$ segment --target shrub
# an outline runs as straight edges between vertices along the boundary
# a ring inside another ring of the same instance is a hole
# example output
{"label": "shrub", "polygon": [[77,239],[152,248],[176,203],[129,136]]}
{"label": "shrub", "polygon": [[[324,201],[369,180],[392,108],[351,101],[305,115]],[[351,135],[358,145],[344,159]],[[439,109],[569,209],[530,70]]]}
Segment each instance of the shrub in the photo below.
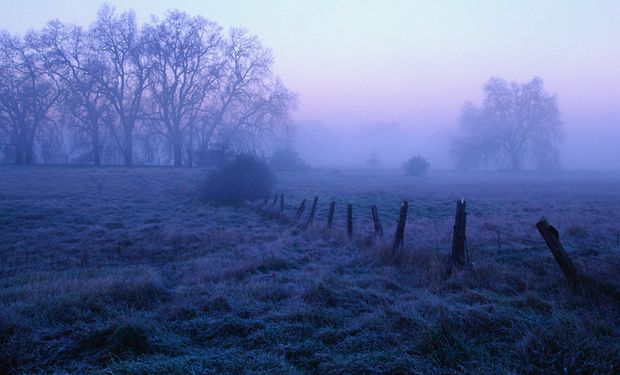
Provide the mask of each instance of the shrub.
{"label": "shrub", "polygon": [[416,176],[425,174],[430,166],[430,164],[427,159],[419,155],[413,156],[403,164],[403,168],[407,174]]}
{"label": "shrub", "polygon": [[305,161],[300,158],[297,152],[291,149],[282,149],[274,151],[269,161],[272,168],[276,170],[305,170],[310,169],[308,165]]}
{"label": "shrub", "polygon": [[375,168],[379,166],[380,165],[380,161],[376,152],[372,152],[366,162],[369,166]]}
{"label": "shrub", "polygon": [[207,181],[205,189],[205,195],[208,200],[223,204],[237,204],[245,200],[251,200],[261,198],[270,195],[272,189],[275,182],[275,178],[266,162],[254,155],[246,154],[240,154],[232,161],[224,164],[212,172]]}

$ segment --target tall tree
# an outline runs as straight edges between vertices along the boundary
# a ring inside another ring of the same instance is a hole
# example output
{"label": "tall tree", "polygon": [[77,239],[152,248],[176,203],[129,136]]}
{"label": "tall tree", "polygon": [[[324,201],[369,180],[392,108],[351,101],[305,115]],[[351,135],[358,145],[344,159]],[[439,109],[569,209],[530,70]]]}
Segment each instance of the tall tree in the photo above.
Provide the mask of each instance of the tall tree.
{"label": "tall tree", "polygon": [[460,118],[460,135],[453,141],[453,154],[459,167],[464,168],[476,168],[483,164],[507,165],[514,170],[520,170],[528,160],[533,161],[538,168],[546,168],[558,166],[557,145],[561,137],[561,122],[556,97],[545,92],[542,79],[535,77],[530,82],[524,83],[510,82],[497,78],[490,79],[484,86],[485,99],[481,109],[468,102],[463,107]]}
{"label": "tall tree", "polygon": [[193,17],[178,11],[170,11],[162,21],[155,19],[145,30],[145,43],[151,69],[149,81],[150,97],[155,103],[155,122],[172,145],[175,166],[181,166],[184,140],[194,134],[190,131],[209,91],[213,89],[220,61],[221,31],[217,25],[199,16]]}
{"label": "tall tree", "polygon": [[217,77],[216,88],[207,105],[201,131],[201,143],[203,150],[217,144],[221,147],[257,148],[263,142],[279,133],[290,124],[290,113],[296,103],[296,95],[286,88],[273,73],[273,57],[271,51],[263,46],[256,37],[249,34],[246,30],[234,28],[229,33],[223,53],[224,64]]}
{"label": "tall tree", "polygon": [[13,159],[16,164],[31,164],[34,160],[34,146],[37,133],[41,127],[54,122],[49,113],[59,97],[61,92],[58,83],[50,73],[41,54],[41,36],[35,32],[30,32],[22,39],[3,32],[0,36],[0,110],[1,116],[4,120],[0,125],[5,126],[5,132],[9,134],[8,147],[14,155]]}
{"label": "tall tree", "polygon": [[104,126],[112,121],[110,103],[101,84],[101,80],[96,78],[102,76],[103,65],[93,47],[93,42],[91,36],[78,26],[67,26],[57,21],[49,23],[43,33],[45,46],[49,50],[46,54],[48,63],[64,90],[60,102],[60,109],[63,116],[63,122],[76,129],[81,137],[87,137],[93,163],[97,166],[101,165],[102,141]]}
{"label": "tall tree", "polygon": [[95,51],[102,60],[103,64],[90,72],[97,80],[103,93],[109,101],[117,119],[111,122],[110,130],[123,155],[124,165],[129,166],[133,164],[134,132],[142,110],[143,98],[149,72],[145,57],[144,42],[141,31],[137,24],[133,11],[127,11],[116,15],[115,8],[105,4],[99,11],[97,20],[91,30]]}

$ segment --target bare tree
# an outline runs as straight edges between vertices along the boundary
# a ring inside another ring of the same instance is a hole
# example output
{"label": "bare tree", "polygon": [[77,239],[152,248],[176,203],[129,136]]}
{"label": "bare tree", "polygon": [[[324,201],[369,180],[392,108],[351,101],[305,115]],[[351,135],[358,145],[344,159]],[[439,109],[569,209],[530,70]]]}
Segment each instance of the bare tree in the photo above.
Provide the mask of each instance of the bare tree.
{"label": "bare tree", "polygon": [[200,137],[202,150],[207,149],[216,144],[224,148],[235,146],[239,148],[255,148],[260,147],[259,143],[270,140],[274,141],[277,134],[286,134],[285,129],[291,124],[290,113],[296,103],[296,95],[287,89],[272,72],[273,58],[270,50],[263,47],[255,36],[249,35],[246,30],[232,28],[224,50],[224,65],[218,75],[217,87],[210,99],[203,117]]}
{"label": "bare tree", "polygon": [[56,21],[48,24],[47,28],[43,31],[44,41],[48,51],[46,55],[50,66],[64,90],[60,102],[61,106],[60,111],[64,123],[76,129],[79,133],[80,138],[86,137],[89,141],[92,160],[97,167],[101,164],[103,133],[106,123],[112,122],[110,103],[101,84],[101,80],[97,78],[102,75],[103,65],[93,47],[93,41],[90,35],[77,26],[68,26]]}
{"label": "bare tree", "polygon": [[483,106],[479,108],[468,102],[463,107],[460,118],[460,135],[453,142],[453,154],[459,167],[464,168],[475,168],[483,164],[509,165],[513,170],[520,170],[527,160],[531,160],[540,168],[557,166],[557,144],[561,137],[561,122],[556,97],[545,92],[542,79],[536,77],[529,82],[521,84],[497,78],[490,79],[484,86],[485,97]]}
{"label": "bare tree", "polygon": [[133,159],[134,133],[142,108],[143,96],[147,82],[148,72],[143,45],[142,33],[136,22],[135,14],[131,11],[116,14],[114,8],[105,4],[99,11],[97,20],[91,30],[94,49],[104,64],[88,72],[97,80],[102,92],[109,101],[116,116],[116,121],[110,122],[111,133],[122,153],[125,166],[131,166]]}
{"label": "bare tree", "polygon": [[366,162],[370,167],[375,168],[379,166],[380,165],[380,161],[377,152],[373,150],[370,155]]}
{"label": "bare tree", "polygon": [[145,30],[147,53],[152,72],[149,79],[150,99],[155,102],[155,123],[173,146],[174,166],[181,166],[184,140],[194,135],[190,128],[194,124],[208,92],[213,89],[220,61],[221,31],[217,25],[201,17],[192,17],[183,12],[172,11],[162,20],[154,20]]}
{"label": "bare tree", "polygon": [[50,115],[50,110],[60,96],[59,84],[49,72],[40,52],[41,48],[40,35],[34,32],[29,32],[23,40],[7,33],[0,33],[0,112],[4,121],[0,123],[5,127],[5,131],[9,136],[8,145],[14,155],[14,163],[19,164],[31,164],[34,160],[34,146],[37,133],[41,127],[54,122]]}
{"label": "bare tree", "polygon": [[134,163],[160,161],[162,155],[167,155],[163,162],[169,162],[170,146],[174,165],[193,164],[195,150],[250,151],[267,150],[281,143],[281,138],[290,137],[291,125],[290,114],[296,103],[296,95],[286,88],[272,70],[273,58],[270,50],[262,46],[256,37],[241,29],[234,29],[225,37],[218,25],[200,17],[193,17],[178,11],[170,11],[163,20],[154,19],[145,26],[138,25],[133,11],[117,13],[113,7],[105,5],[100,8],[96,22],[86,30],[56,21],[50,22],[41,32],[32,32],[22,39],[3,32],[0,36],[0,151],[18,163],[32,163],[35,147],[47,163],[64,156],[66,163],[70,156],[76,160],[91,160],[98,166],[104,157],[107,162],[122,162],[128,166]]}

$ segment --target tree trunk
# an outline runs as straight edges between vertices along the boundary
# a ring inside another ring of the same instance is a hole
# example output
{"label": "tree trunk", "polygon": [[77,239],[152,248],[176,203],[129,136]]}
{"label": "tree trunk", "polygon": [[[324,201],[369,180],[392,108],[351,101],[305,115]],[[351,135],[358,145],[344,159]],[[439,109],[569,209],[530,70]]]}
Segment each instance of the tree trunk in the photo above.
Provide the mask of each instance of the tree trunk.
{"label": "tree trunk", "polygon": [[94,165],[98,168],[101,164],[101,159],[100,161],[101,156],[100,143],[99,136],[100,135],[96,134],[93,137],[93,149]]}
{"label": "tree trunk", "polygon": [[15,144],[15,164],[20,165],[24,164],[24,155],[22,146],[19,141]]}
{"label": "tree trunk", "polygon": [[521,158],[518,152],[511,152],[511,162],[512,170],[515,171],[519,171],[521,168]]}
{"label": "tree trunk", "polygon": [[23,135],[22,139],[23,143],[24,163],[29,165],[33,163],[34,159],[34,146],[35,130],[31,129],[30,131]]}
{"label": "tree trunk", "polygon": [[182,165],[182,137],[178,133],[173,136],[173,146],[174,166],[177,167],[181,167]]}
{"label": "tree trunk", "polygon": [[28,164],[29,165],[33,163],[33,158],[34,160],[33,153],[33,147],[32,143],[28,142],[25,146],[24,153],[24,164]]}
{"label": "tree trunk", "polygon": [[125,143],[123,152],[124,162],[124,166],[132,166],[133,144],[133,136],[132,127],[128,126],[124,126],[124,143]]}
{"label": "tree trunk", "polygon": [[190,168],[193,167],[193,150],[191,142],[190,142],[188,146],[187,152],[188,156],[188,165]]}

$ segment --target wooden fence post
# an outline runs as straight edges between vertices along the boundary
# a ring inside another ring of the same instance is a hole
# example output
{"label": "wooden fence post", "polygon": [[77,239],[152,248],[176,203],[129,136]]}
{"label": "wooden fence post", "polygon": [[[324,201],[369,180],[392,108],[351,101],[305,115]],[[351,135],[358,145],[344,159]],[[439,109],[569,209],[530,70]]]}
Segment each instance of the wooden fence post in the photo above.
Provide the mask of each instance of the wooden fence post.
{"label": "wooden fence post", "polygon": [[381,222],[380,217],[378,213],[378,209],[376,205],[372,205],[371,208],[371,212],[374,225],[375,233],[375,235],[379,236],[381,239],[383,236],[383,228]]}
{"label": "wooden fence post", "polygon": [[395,251],[400,247],[404,245],[404,231],[406,222],[408,207],[408,200],[403,200],[400,210],[399,220],[397,226],[395,234],[394,242],[393,243],[392,250]]}
{"label": "wooden fence post", "polygon": [[296,215],[297,221],[301,217],[305,209],[306,199],[303,199],[300,205],[297,210]]}
{"label": "wooden fence post", "polygon": [[329,230],[332,227],[333,223],[333,219],[335,208],[335,201],[330,202],[330,203],[327,221],[327,226]]}
{"label": "wooden fence post", "polygon": [[559,265],[565,276],[571,283],[578,281],[578,272],[559,240],[559,232],[544,219],[541,219],[536,225],[539,232],[545,241],[552,253],[556,261]]}
{"label": "wooden fence post", "polygon": [[452,251],[452,259],[455,264],[460,265],[464,264],[466,260],[465,248],[466,244],[466,202],[462,199],[456,202],[456,209],[455,222],[453,230]]}
{"label": "wooden fence post", "polygon": [[347,204],[347,229],[348,237],[351,238],[353,234],[353,225],[352,208],[352,204]]}
{"label": "wooden fence post", "polygon": [[282,194],[284,193],[280,194],[280,212],[283,212],[284,210],[284,194]]}
{"label": "wooden fence post", "polygon": [[311,225],[313,222],[317,204],[318,200],[318,197],[315,196],[312,204],[310,214],[307,221],[306,226],[306,227]]}

